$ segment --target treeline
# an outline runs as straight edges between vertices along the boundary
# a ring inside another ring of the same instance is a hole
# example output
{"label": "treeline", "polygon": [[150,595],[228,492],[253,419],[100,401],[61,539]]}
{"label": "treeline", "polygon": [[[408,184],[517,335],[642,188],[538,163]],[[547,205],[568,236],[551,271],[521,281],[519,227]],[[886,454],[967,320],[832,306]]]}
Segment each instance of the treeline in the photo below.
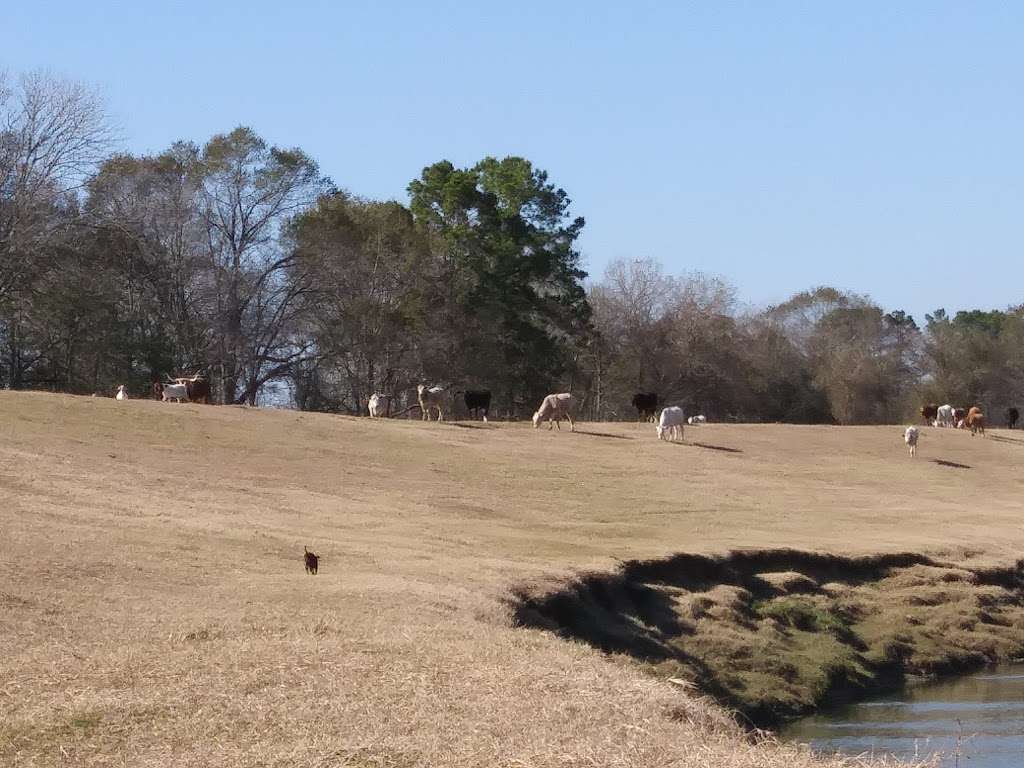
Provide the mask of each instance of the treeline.
{"label": "treeline", "polygon": [[613,264],[601,280],[588,286],[576,244],[585,222],[571,213],[569,197],[525,158],[484,159],[469,169],[438,161],[410,182],[408,204],[363,199],[336,188],[303,150],[272,146],[247,127],[212,137],[203,146],[182,141],[151,157],[116,153],[102,103],[86,88],[47,75],[0,80],[0,382],[4,387],[111,393],[119,383],[138,396],[157,378],[202,370],[211,380],[218,403],[286,402],[303,409],[362,414],[371,392],[392,393],[400,408],[413,402],[416,382],[425,381],[460,389],[491,388],[497,413],[527,417],[546,392],[572,390],[590,418],[628,418],[632,393],[647,390],[718,420],[864,423],[902,420],[921,399],[1002,407],[1020,396],[1022,310],[929,315],[923,330],[901,312],[886,313],[867,298],[821,287],[761,312],[742,311],[730,285],[704,276],[669,277],[654,260]]}
{"label": "treeline", "polygon": [[914,418],[923,403],[980,404],[998,424],[1008,407],[1024,402],[1024,306],[1004,311],[960,311],[951,319],[942,309],[926,316],[923,329],[903,311],[886,312],[867,297],[824,287],[799,293],[782,304],[759,311],[741,310],[732,287],[718,279],[697,275],[675,278],[665,275],[657,262],[648,260],[613,264],[589,293],[596,336],[586,363],[588,388],[596,413],[608,417],[629,412],[631,392],[657,391],[664,401],[683,405],[688,413],[701,412],[716,420],[859,424],[892,423]]}

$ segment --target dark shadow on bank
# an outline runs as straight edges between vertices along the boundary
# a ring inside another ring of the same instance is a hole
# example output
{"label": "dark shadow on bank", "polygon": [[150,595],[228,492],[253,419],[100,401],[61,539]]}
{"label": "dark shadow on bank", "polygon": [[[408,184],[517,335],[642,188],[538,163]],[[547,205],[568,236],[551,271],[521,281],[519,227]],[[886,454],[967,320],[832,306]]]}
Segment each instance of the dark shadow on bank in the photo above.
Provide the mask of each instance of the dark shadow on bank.
{"label": "dark shadow on bank", "polygon": [[[546,630],[610,653],[624,654],[657,668],[657,675],[684,677],[728,707],[736,710],[748,724],[757,728],[772,727],[830,701],[851,700],[902,684],[906,671],[920,672],[906,663],[910,647],[899,643],[879,648],[876,639],[858,636],[854,628],[861,608],[855,599],[843,600],[852,588],[874,586],[887,579],[915,578],[921,567],[937,571],[935,589],[940,591],[964,576],[965,568],[945,564],[914,552],[855,557],[782,549],[732,552],[724,556],[681,554],[663,559],[625,562],[614,572],[583,574],[553,591],[534,592],[529,586],[514,591],[510,601],[517,625]],[[835,644],[845,662],[823,667],[824,680],[809,687],[803,698],[781,694],[781,689],[799,674],[795,663],[808,664],[794,638],[812,638],[819,644]],[[1023,561],[1013,567],[971,570],[970,584],[1000,586],[1017,595],[1024,589]],[[751,696],[740,673],[744,665],[760,675],[778,676],[780,694]],[[991,660],[959,651],[932,672],[949,673],[982,666]]]}

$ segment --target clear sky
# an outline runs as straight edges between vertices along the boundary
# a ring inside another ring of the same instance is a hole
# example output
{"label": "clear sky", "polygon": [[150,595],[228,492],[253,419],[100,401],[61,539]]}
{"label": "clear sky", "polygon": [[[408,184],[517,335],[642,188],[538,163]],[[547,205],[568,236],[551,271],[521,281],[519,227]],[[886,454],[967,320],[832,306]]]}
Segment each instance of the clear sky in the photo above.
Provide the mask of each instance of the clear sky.
{"label": "clear sky", "polygon": [[613,258],[657,257],[672,271],[700,270],[723,275],[750,303],[771,303],[819,283],[870,294],[887,309],[905,308],[919,320],[931,309],[998,308],[1024,301],[1024,151],[1024,2],[599,2],[257,2],[127,2],[43,0],[37,3],[0,3],[0,66],[15,72],[39,68],[99,85],[121,127],[126,150],[157,152],[179,137],[199,142],[242,123],[274,142],[304,148],[338,185],[364,196],[406,200],[405,186],[425,166],[442,158],[467,166],[486,155],[528,157],[567,190],[588,225],[580,247],[594,276]]}

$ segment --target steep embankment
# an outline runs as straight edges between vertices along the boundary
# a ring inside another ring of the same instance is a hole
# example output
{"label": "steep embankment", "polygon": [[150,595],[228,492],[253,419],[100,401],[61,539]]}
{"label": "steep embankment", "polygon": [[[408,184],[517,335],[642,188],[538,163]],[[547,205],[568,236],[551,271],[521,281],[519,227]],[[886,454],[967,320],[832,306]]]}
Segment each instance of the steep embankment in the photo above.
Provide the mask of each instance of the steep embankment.
{"label": "steep embankment", "polygon": [[[557,591],[583,571],[613,571],[617,559],[652,560],[683,552],[714,554],[738,548],[791,547],[850,555],[910,551],[973,568],[1011,563],[1024,548],[1018,501],[1024,488],[1016,468],[1024,447],[1013,434],[983,441],[963,434],[926,432],[916,463],[906,457],[896,428],[851,429],[715,425],[687,432],[689,446],[658,444],[648,426],[583,424],[578,434],[535,432],[526,425],[440,425],[253,410],[0,392],[0,763],[14,765],[326,765],[746,765],[798,767],[814,762],[793,748],[751,744],[718,707],[622,658],[543,632],[517,628],[508,601],[513,587]],[[320,576],[306,577],[300,555],[305,544],[321,555]]]}
{"label": "steep embankment", "polygon": [[899,684],[907,675],[935,675],[965,670],[1024,656],[1024,573],[1021,562],[1009,568],[967,569],[914,554],[848,557],[783,550],[732,553],[728,557],[677,556],[662,560],[627,563],[615,573],[582,577],[564,588],[540,595],[521,594],[516,613],[523,625],[549,629],[607,651],[630,654],[649,665],[653,673],[688,680],[742,714],[754,726],[767,727],[822,705]]}

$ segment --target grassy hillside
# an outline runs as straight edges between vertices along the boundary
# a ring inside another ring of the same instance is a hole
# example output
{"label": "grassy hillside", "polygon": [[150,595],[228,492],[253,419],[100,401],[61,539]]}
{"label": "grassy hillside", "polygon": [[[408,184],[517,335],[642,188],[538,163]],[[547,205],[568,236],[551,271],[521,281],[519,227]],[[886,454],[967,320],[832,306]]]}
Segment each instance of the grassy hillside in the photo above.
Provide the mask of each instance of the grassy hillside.
{"label": "grassy hillside", "polygon": [[[581,424],[579,433],[535,431],[527,425],[429,424],[228,408],[0,392],[0,764],[189,766],[638,765],[800,766],[814,761],[788,748],[750,744],[716,705],[645,672],[634,662],[512,624],[511,591],[554,587],[583,570],[612,570],[620,559],[658,558],[680,552],[718,554],[737,548],[789,547],[848,555],[913,551],[977,567],[1006,564],[1024,553],[1022,514],[1024,439],[1005,431],[983,439],[952,431],[925,430],[916,461],[905,455],[900,429],[714,425],[686,430],[688,445],[658,443],[650,426]],[[307,577],[302,568],[303,544],[322,555],[319,577]]]}

